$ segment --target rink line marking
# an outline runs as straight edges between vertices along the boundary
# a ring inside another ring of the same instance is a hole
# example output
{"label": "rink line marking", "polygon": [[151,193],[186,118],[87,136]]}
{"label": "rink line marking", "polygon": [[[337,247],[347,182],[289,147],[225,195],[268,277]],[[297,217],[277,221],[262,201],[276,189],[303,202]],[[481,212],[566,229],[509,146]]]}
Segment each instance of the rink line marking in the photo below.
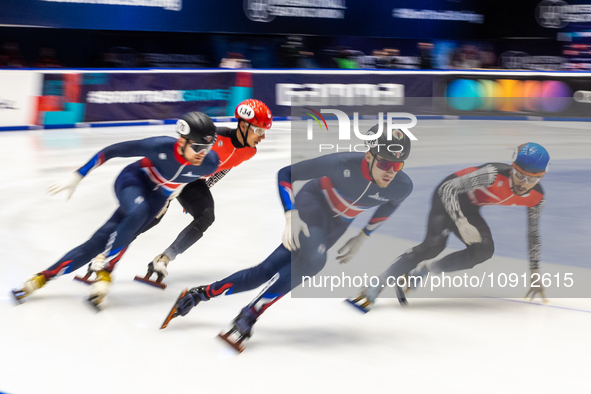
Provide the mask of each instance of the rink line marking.
{"label": "rink line marking", "polygon": [[535,303],[527,301],[517,300],[498,298],[492,297],[492,299],[500,300],[502,301],[513,302],[531,305],[537,306],[548,307],[552,308],[565,310],[578,312],[591,313],[591,310],[588,310],[572,308],[558,306],[547,304],[543,304]]}

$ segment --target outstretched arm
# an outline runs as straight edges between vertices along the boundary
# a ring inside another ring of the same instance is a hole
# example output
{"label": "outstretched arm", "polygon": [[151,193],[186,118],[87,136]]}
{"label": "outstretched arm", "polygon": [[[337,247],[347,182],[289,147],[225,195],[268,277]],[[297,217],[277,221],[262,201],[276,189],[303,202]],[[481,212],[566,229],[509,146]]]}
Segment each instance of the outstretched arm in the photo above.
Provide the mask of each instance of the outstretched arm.
{"label": "outstretched arm", "polygon": [[285,211],[286,225],[282,237],[282,243],[287,249],[291,251],[299,249],[299,236],[302,231],[306,237],[310,236],[306,223],[300,219],[295,203],[292,186],[292,182],[302,180],[308,180],[333,175],[340,159],[334,155],[326,155],[315,159],[307,160],[282,168],[278,173],[278,186],[280,198]]}
{"label": "outstretched arm", "polygon": [[545,203],[545,199],[542,199],[538,204],[532,207],[528,207],[527,211],[528,217],[528,240],[529,252],[530,274],[530,281],[531,285],[530,289],[526,295],[526,298],[530,298],[532,301],[538,294],[544,302],[547,302],[545,296],[539,269],[539,264],[541,253],[541,239],[539,227],[539,218],[543,207]]}
{"label": "outstretched arm", "polygon": [[68,177],[49,186],[47,190],[49,194],[54,195],[65,190],[68,192],[68,199],[70,198],[78,184],[89,172],[98,167],[108,160],[115,157],[125,157],[144,156],[147,152],[148,144],[146,139],[142,140],[132,141],[117,143],[109,146],[100,151],[96,154],[85,164]]}

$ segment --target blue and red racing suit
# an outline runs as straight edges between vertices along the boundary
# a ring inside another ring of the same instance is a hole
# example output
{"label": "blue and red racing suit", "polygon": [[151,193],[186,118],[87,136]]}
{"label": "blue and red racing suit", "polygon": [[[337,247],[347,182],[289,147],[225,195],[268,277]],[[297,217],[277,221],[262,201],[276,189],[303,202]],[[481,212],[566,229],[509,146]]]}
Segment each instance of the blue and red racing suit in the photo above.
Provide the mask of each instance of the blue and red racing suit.
{"label": "blue and red racing suit", "polygon": [[195,166],[186,161],[178,151],[183,148],[179,139],[163,136],[114,144],[103,149],[77,171],[83,177],[113,157],[144,157],[125,167],[116,179],[114,187],[116,196],[120,205],[108,221],[86,242],[73,249],[42,273],[49,280],[59,275],[74,271],[102,252],[107,258],[106,270],[111,271],[124,254],[128,246],[142,229],[150,223],[165,205],[168,198],[182,190],[182,186],[200,177],[212,174],[217,170],[219,161],[218,154],[211,150],[205,157],[201,165]]}

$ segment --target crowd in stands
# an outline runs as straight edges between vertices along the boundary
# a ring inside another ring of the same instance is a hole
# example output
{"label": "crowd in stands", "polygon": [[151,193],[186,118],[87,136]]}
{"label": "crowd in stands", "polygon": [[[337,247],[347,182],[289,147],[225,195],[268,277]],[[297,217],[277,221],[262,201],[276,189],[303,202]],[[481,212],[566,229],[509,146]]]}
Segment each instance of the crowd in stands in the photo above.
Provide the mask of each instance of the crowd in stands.
{"label": "crowd in stands", "polygon": [[[303,38],[299,36],[289,36],[281,39],[280,45],[275,46],[273,51],[269,51],[267,47],[243,46],[244,52],[215,48],[204,54],[147,53],[124,46],[113,46],[108,50],[95,56],[92,61],[65,65],[60,59],[55,48],[44,46],[38,48],[36,57],[28,59],[21,53],[18,42],[6,41],[0,48],[0,68],[52,68],[59,67],[82,68],[270,68],[294,68],[313,69],[318,68],[363,69],[489,69],[512,68],[506,66],[511,62],[502,62],[493,49],[492,45],[468,43],[441,47],[430,42],[422,41],[400,49],[392,45],[385,47],[362,51],[348,46],[333,46],[316,47],[315,51],[306,46]],[[266,57],[264,62],[259,60],[261,53]],[[225,45],[230,50],[233,45]],[[253,54],[253,58],[248,57]]]}

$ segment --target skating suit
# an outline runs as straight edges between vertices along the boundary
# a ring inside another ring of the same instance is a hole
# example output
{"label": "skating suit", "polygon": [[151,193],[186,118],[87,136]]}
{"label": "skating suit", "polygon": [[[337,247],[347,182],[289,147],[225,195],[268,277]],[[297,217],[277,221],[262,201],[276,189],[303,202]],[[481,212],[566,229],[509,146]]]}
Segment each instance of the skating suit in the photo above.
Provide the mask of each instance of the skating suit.
{"label": "skating suit", "polygon": [[[279,192],[285,211],[297,209],[301,218],[309,226],[310,238],[300,234],[301,248],[292,254],[282,244],[262,263],[252,268],[238,272],[223,280],[209,285],[206,289],[208,296],[235,293],[255,288],[272,279],[272,284],[262,295],[257,309],[261,312],[286,293],[301,283],[302,276],[313,276],[323,268],[326,262],[326,253],[342,235],[356,216],[369,209],[378,207],[369,221],[362,231],[368,235],[377,229],[396,209],[399,205],[412,192],[412,182],[404,172],[400,171],[386,188],[380,188],[371,178],[367,162],[363,153],[335,153],[295,164],[281,169],[278,175]],[[293,199],[292,182],[310,180]]]}
{"label": "skating suit", "polygon": [[61,274],[71,272],[79,268],[100,253],[106,254],[108,263],[107,269],[111,270],[124,253],[128,246],[143,227],[150,223],[165,204],[168,198],[180,190],[183,185],[217,171],[219,159],[217,153],[212,151],[207,154],[200,166],[193,166],[176,151],[181,141],[174,138],[164,136],[114,144],[97,153],[89,162],[76,171],[84,177],[92,170],[98,167],[108,160],[115,157],[144,157],[125,167],[115,181],[115,192],[120,205],[113,215],[88,241],[69,252],[43,273],[49,279]]}

